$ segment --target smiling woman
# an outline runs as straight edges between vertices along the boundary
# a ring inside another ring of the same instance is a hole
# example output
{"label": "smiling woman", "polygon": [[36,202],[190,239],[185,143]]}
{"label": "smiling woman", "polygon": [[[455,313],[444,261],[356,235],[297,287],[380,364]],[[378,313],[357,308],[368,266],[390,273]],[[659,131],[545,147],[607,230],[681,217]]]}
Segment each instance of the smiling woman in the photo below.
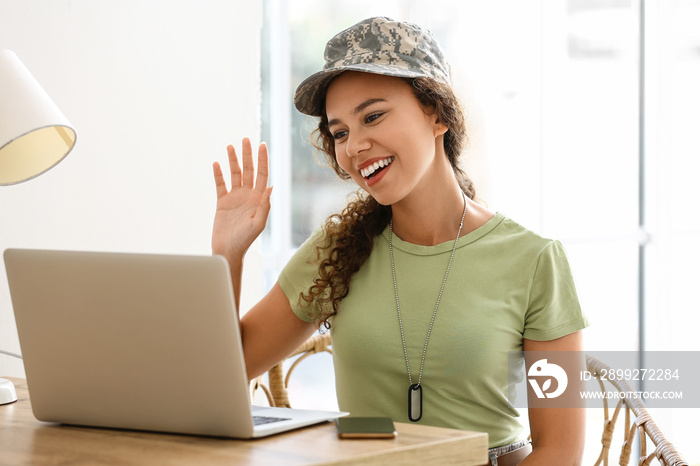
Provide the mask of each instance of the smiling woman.
{"label": "smiling woman", "polygon": [[[579,464],[583,442],[583,411],[553,409],[530,416],[533,450],[527,441],[516,411],[506,402],[509,389],[507,351],[536,350],[581,350],[580,330],[588,325],[578,301],[566,256],[559,242],[544,238],[474,201],[474,187],[457,164],[466,135],[463,113],[451,87],[449,66],[435,37],[420,25],[373,16],[341,32],[327,43],[324,68],[299,84],[294,101],[298,110],[319,117],[318,144],[339,176],[352,179],[363,191],[343,211],[330,217],[293,256],[266,297],[240,319],[248,376],[255,377],[289,354],[319,326],[330,328],[339,408],[357,416],[388,416],[396,420],[488,432],[493,462],[508,457],[523,464]],[[230,147],[231,191],[226,186],[219,166],[215,167],[218,201],[212,242],[215,251],[228,257],[237,296],[245,251],[261,230],[270,209],[266,145],[259,147],[257,176],[253,167],[252,146],[245,140],[240,168],[236,152]]]}
{"label": "smiling woman", "polygon": [[[699,196],[693,173],[698,173],[698,140],[692,128],[699,126],[700,87],[694,85],[700,74],[700,41],[697,27],[700,7],[696,1],[660,2],[654,0],[631,2],[624,0],[500,1],[462,0],[351,0],[297,0],[289,2],[266,0],[271,23],[265,23],[274,40],[263,45],[269,54],[262,77],[264,83],[281,79],[274,93],[263,92],[264,106],[271,118],[263,117],[263,137],[273,148],[275,197],[267,245],[270,287],[284,264],[275,258],[292,255],[286,244],[295,250],[329,214],[338,210],[355,182],[342,183],[313,158],[307,135],[315,124],[285,100],[293,86],[320,67],[327,37],[363,18],[380,14],[419,22],[434,32],[452,60],[454,89],[465,104],[469,141],[464,150],[461,164],[478,187],[478,199],[543,235],[561,239],[574,269],[578,293],[593,324],[587,331],[587,350],[697,350],[695,334],[700,314],[693,311],[694,265],[700,261],[699,216],[688,215]],[[664,410],[662,419],[670,437],[682,442],[685,455],[696,450],[692,434],[697,412],[690,410]],[[588,439],[598,438],[597,419],[590,420]],[[591,448],[585,464],[594,463],[599,451]],[[291,121],[279,125],[283,115],[290,115]],[[307,386],[293,398],[305,398]],[[281,189],[289,175],[290,191]]]}

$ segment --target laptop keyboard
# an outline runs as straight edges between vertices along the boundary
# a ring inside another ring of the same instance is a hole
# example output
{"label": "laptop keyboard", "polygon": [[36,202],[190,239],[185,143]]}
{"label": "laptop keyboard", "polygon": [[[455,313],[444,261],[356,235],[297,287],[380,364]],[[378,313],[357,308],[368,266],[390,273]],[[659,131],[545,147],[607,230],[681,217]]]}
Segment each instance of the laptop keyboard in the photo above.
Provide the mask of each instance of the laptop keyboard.
{"label": "laptop keyboard", "polygon": [[253,419],[254,425],[260,425],[272,423],[282,421],[290,420],[290,418],[271,417],[261,416],[253,416]]}

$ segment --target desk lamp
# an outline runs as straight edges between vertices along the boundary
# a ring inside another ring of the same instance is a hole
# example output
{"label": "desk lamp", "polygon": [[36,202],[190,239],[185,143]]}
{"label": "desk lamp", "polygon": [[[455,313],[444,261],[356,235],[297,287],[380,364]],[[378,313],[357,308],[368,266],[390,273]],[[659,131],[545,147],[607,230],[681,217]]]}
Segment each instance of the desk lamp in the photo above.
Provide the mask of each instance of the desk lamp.
{"label": "desk lamp", "polygon": [[[0,186],[15,184],[31,179],[45,172],[63,160],[73,148],[76,140],[76,134],[70,123],[13,51],[0,50]],[[0,405],[16,401],[16,392],[10,380],[0,379]]]}
{"label": "desk lamp", "polygon": [[38,176],[54,166],[67,156],[75,144],[76,134],[70,123],[15,54],[8,50],[0,50],[0,185],[16,184]]}

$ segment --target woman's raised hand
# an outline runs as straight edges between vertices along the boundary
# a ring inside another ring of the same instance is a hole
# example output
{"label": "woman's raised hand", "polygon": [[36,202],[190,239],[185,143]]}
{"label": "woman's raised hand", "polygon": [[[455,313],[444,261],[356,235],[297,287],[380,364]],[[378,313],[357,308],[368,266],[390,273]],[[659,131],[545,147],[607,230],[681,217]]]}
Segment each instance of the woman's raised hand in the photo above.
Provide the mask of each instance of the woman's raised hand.
{"label": "woman's raised hand", "polygon": [[268,187],[268,151],[264,143],[258,147],[258,168],[256,176],[253,160],[252,147],[249,138],[244,138],[242,144],[242,170],[235,149],[232,145],[227,146],[231,178],[231,190],[227,189],[222,169],[217,161],[213,165],[217,196],[217,203],[212,236],[212,250],[214,254],[220,254],[228,258],[241,260],[246,251],[264,229],[270,210],[270,198],[273,187]]}

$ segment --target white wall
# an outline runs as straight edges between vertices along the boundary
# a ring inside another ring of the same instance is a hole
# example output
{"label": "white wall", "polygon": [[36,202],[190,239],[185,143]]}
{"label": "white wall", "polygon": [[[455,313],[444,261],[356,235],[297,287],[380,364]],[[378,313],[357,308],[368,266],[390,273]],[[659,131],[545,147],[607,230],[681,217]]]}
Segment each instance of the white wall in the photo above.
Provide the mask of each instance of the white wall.
{"label": "white wall", "polygon": [[[12,247],[196,254],[210,254],[210,230],[216,202],[210,166],[214,160],[225,160],[228,142],[240,146],[241,137],[250,136],[255,143],[259,136],[259,46],[262,17],[261,2],[226,0],[72,0],[26,1],[0,0],[0,48],[13,49],[77,129],[77,147],[61,164],[40,177],[19,185],[0,188],[0,251]],[[3,263],[0,274],[0,352],[21,353]],[[21,360],[0,353],[0,375],[24,376]],[[255,278],[245,280],[255,290],[243,298],[243,307],[258,299],[262,284]],[[255,260],[248,260],[247,276],[261,276]]]}

